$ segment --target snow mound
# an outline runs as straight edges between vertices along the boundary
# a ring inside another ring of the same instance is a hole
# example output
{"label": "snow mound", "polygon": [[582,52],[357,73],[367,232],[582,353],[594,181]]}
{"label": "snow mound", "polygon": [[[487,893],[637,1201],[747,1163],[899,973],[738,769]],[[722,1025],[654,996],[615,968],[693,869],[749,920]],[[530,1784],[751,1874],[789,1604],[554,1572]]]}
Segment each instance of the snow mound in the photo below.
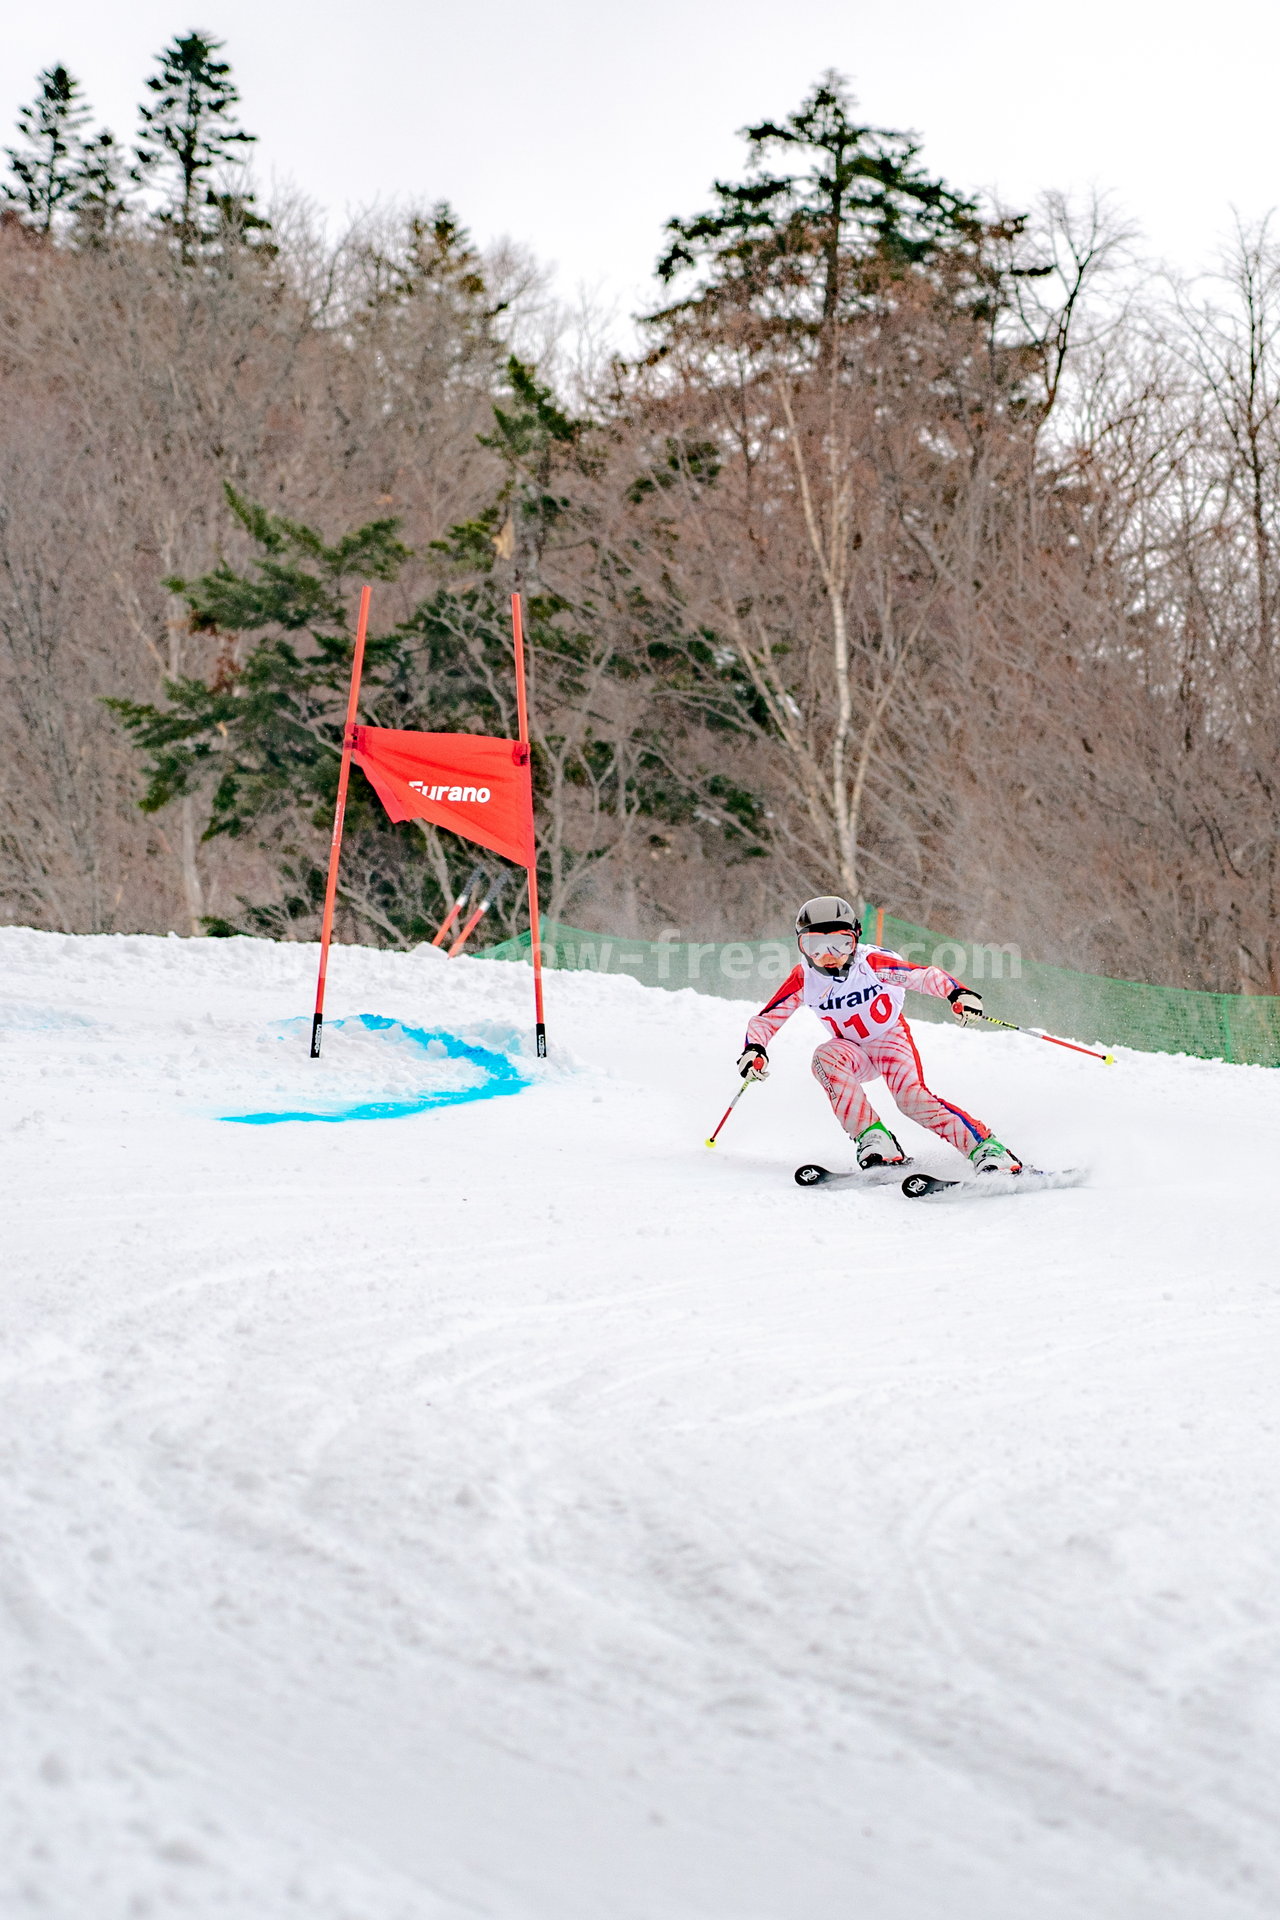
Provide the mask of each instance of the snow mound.
{"label": "snow mound", "polygon": [[508,1032],[504,1051],[479,1046],[447,1031],[417,1028],[386,1016],[363,1014],[336,1021],[324,1028],[320,1060],[310,1059],[311,1022],[301,1017],[280,1023],[259,1045],[284,1050],[267,1070],[283,1106],[221,1116],[224,1120],[257,1125],[296,1121],[380,1120],[405,1117],[434,1108],[520,1093],[531,1079],[512,1056],[520,1050],[519,1036]]}

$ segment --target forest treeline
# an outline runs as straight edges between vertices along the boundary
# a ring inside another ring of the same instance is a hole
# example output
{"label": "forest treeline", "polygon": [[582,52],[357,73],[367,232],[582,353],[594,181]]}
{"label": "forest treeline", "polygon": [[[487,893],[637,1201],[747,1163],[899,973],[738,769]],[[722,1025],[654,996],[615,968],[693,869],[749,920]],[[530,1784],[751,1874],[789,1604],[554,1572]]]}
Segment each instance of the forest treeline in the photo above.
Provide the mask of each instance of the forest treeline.
{"label": "forest treeline", "polygon": [[[0,916],[56,930],[317,933],[358,582],[376,582],[364,718],[383,726],[514,731],[507,600],[514,586],[528,598],[543,911],[582,926],[707,938],[773,933],[801,895],[834,889],[949,933],[1019,941],[1029,954],[1096,972],[1231,991],[1279,992],[1280,254],[1264,229],[1239,234],[1220,275],[1188,288],[1138,272],[1104,213],[1049,197],[1029,216],[978,204],[928,172],[912,137],[867,126],[833,74],[787,117],[746,129],[742,174],[669,223],[636,353],[592,356],[518,247],[479,251],[448,206],[368,214],[335,236],[299,206],[259,207],[248,188],[235,82],[216,42],[193,32],[157,57],[132,146],[95,131],[73,75],[50,67],[16,132],[0,231],[0,669],[8,728],[0,779]],[[420,826],[391,827],[357,774],[344,859],[341,936],[408,946],[433,932],[474,851]],[[520,925],[521,891],[511,886],[492,918]]]}

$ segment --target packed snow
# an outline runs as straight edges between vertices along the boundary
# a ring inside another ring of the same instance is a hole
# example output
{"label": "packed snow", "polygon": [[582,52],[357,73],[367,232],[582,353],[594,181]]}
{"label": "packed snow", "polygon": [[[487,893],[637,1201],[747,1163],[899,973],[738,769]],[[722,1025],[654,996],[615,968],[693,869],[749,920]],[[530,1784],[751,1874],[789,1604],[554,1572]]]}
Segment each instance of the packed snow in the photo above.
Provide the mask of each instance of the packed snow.
{"label": "packed snow", "polygon": [[[306,1055],[316,949],[243,940],[85,939],[0,929],[0,1117],[6,1180],[0,1475],[0,1913],[79,1920],[181,1915],[237,1920],[1230,1920],[1280,1911],[1280,1504],[1275,1169],[1280,1160],[1280,1074],[1128,1052],[1111,1068],[1019,1036],[921,1028],[928,1078],[1040,1166],[1089,1165],[1087,1185],[973,1208],[907,1202],[895,1188],[798,1190],[793,1167],[850,1158],[806,1063],[820,1030],[802,1013],[775,1044],[772,1078],[743,1097],[714,1154],[701,1144],[733,1091],[745,1006],[588,974],[547,976],[548,1061],[533,1058],[527,967],[335,948],[323,1059]],[[952,1151],[904,1124],[904,1143],[930,1171],[959,1167]]]}

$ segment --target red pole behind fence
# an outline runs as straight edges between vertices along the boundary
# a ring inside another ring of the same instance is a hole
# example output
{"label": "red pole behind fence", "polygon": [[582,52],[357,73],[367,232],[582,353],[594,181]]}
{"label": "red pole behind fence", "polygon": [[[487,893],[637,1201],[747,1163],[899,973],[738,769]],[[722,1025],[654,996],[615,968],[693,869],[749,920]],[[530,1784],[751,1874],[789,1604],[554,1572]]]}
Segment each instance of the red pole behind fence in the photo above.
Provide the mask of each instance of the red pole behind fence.
{"label": "red pole behind fence", "polygon": [[361,591],[349,697],[343,736],[342,754],[322,926],[320,960],[310,1053],[312,1058],[319,1058],[328,957],[336,895],[338,868],[359,691],[372,588],[366,584]]}
{"label": "red pole behind fence", "polygon": [[431,943],[433,947],[441,946],[465,904],[465,895],[456,899],[442,923]]}
{"label": "red pole behind fence", "polygon": [[438,930],[431,944],[434,948],[441,946],[478,883],[485,878],[483,868],[473,868],[460,892]]}
{"label": "red pole behind fence", "polygon": [[[540,930],[536,869],[536,846],[533,861],[527,870],[528,876],[531,936],[535,991],[535,1020],[536,1050],[539,1057],[545,1057],[547,1051],[544,1016]],[[511,595],[512,624],[516,672],[519,738],[528,753],[529,743],[521,595],[517,592]]]}
{"label": "red pole behind fence", "polygon": [[489,902],[487,896],[473,912],[448,950],[448,957],[452,958],[461,952],[470,936],[487,910]]}

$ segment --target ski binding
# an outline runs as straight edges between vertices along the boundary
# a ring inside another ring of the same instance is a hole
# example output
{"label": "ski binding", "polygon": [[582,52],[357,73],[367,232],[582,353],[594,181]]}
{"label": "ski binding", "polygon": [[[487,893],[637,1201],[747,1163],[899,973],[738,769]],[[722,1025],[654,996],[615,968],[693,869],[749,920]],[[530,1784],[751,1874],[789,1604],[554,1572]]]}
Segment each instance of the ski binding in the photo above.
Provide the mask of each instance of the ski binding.
{"label": "ski binding", "polygon": [[841,1171],[832,1170],[815,1163],[806,1163],[795,1170],[794,1177],[796,1184],[802,1187],[812,1187],[820,1185],[847,1185],[871,1187],[896,1183],[900,1179],[904,1169],[913,1165],[909,1157],[892,1165],[883,1165],[870,1168]]}

